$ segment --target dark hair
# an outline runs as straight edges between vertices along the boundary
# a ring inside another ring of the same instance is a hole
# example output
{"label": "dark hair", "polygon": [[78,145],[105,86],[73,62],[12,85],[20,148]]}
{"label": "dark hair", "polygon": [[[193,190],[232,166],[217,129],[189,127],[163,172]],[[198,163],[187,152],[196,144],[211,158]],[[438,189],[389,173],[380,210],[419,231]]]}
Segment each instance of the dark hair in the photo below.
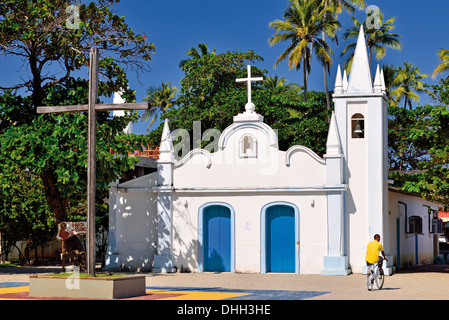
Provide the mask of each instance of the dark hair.
{"label": "dark hair", "polygon": [[379,237],[380,239],[380,235],[379,234],[375,234],[374,236],[374,240],[375,239]]}

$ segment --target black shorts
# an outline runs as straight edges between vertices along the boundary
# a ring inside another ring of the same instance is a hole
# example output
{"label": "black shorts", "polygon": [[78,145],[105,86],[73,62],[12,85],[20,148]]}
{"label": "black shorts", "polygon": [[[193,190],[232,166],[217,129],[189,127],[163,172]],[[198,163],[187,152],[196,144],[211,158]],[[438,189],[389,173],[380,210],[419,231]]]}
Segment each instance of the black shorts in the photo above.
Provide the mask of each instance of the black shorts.
{"label": "black shorts", "polygon": [[[377,265],[381,266],[383,261],[383,257],[379,256],[379,262],[378,260]],[[367,266],[369,266],[374,265],[366,261]]]}

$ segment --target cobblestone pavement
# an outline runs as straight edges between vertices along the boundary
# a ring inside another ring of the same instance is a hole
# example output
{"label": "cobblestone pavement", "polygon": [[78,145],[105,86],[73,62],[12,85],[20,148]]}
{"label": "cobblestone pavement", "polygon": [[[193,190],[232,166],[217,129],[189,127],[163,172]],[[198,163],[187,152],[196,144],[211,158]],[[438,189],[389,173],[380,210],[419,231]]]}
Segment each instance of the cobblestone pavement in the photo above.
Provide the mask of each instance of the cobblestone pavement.
{"label": "cobblestone pavement", "polygon": [[[179,292],[190,293],[189,299],[209,299],[211,293],[235,293],[235,297],[230,299],[244,300],[248,299],[263,300],[410,300],[449,300],[449,266],[433,265],[431,266],[422,266],[398,272],[391,276],[385,278],[384,288],[380,290],[367,291],[365,284],[365,275],[359,274],[353,274],[346,276],[299,275],[291,274],[258,274],[216,273],[208,272],[199,274],[193,273],[159,274],[145,273],[147,290],[154,292]],[[30,274],[48,273],[59,272],[61,267],[28,267],[0,268],[0,288],[4,288],[27,284]]]}

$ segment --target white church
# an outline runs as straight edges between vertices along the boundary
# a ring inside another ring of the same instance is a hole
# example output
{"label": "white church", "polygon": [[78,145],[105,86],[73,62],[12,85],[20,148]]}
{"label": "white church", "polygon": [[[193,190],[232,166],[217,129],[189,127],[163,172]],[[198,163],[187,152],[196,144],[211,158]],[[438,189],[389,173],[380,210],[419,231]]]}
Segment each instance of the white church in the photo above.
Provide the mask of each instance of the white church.
{"label": "white church", "polygon": [[387,99],[382,69],[378,66],[373,82],[370,70],[364,33],[361,28],[349,78],[338,68],[333,98],[335,107],[330,122],[326,154],[321,158],[314,151],[300,145],[279,151],[277,133],[263,121],[251,99],[251,82],[262,79],[251,77],[249,68],[248,78],[238,80],[248,82],[248,101],[244,112],[235,116],[233,122],[222,132],[218,142],[218,151],[213,153],[203,149],[195,149],[176,161],[169,123],[165,120],[156,172],[122,183],[111,184],[109,202],[109,245],[106,257],[106,269],[112,271],[122,270],[164,272],[198,272],[283,273],[341,275],[364,272],[366,247],[376,233],[380,234],[389,262],[383,267],[389,275],[397,268],[432,261],[438,254],[438,205],[425,200],[418,196],[394,189],[388,178],[388,142]]}

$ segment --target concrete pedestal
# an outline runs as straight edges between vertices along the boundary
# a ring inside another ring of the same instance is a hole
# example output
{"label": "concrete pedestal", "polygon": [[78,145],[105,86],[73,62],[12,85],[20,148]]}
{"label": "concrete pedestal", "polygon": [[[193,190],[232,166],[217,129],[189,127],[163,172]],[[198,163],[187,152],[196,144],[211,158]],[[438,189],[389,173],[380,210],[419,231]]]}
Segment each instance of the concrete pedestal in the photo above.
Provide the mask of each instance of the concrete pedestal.
{"label": "concrete pedestal", "polygon": [[351,273],[351,269],[348,266],[348,257],[346,256],[327,256],[325,257],[324,258],[324,268],[321,272],[322,275],[348,275]]}
{"label": "concrete pedestal", "polygon": [[44,275],[30,276],[29,281],[30,289],[28,294],[32,297],[64,297],[94,299],[117,299],[146,295],[145,280],[145,276],[130,276],[111,278],[79,278],[75,274],[69,277],[47,276]]}

